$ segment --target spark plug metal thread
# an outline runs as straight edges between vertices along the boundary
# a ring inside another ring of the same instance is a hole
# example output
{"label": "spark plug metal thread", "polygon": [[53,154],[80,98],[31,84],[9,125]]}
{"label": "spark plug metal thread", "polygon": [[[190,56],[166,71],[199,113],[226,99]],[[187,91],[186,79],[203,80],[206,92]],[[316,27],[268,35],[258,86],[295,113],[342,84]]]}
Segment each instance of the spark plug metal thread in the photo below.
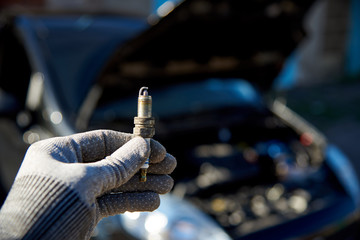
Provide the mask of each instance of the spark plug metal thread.
{"label": "spark plug metal thread", "polygon": [[[138,101],[137,114],[134,118],[134,122],[135,126],[132,133],[136,136],[140,136],[146,139],[150,144],[150,140],[155,134],[155,120],[152,116],[152,97],[148,93],[148,87],[142,87],[139,91]],[[147,170],[149,166],[149,160],[148,158],[142,167],[141,166],[140,173],[140,182],[146,182],[147,178]]]}

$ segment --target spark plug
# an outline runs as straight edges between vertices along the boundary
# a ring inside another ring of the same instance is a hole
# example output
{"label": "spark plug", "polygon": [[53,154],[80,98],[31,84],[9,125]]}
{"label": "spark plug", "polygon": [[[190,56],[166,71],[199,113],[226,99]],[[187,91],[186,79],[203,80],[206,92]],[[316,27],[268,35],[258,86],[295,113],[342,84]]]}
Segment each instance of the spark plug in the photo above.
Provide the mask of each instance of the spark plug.
{"label": "spark plug", "polygon": [[[148,87],[142,87],[139,91],[138,99],[137,114],[134,118],[134,122],[135,126],[132,133],[136,136],[140,136],[146,139],[150,144],[150,140],[155,134],[155,120],[152,116],[152,97],[148,93]],[[148,158],[142,167],[141,166],[140,173],[140,182],[146,182],[147,178],[147,170],[149,166],[149,160]]]}

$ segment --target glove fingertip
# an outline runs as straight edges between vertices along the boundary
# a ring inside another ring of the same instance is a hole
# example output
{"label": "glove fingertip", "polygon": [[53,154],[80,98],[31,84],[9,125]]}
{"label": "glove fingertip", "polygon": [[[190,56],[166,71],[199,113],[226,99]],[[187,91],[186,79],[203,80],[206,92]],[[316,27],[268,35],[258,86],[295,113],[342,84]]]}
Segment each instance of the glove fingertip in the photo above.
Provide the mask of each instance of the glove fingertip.
{"label": "glove fingertip", "polygon": [[153,139],[151,139],[150,144],[151,151],[150,158],[150,162],[152,163],[156,163],[160,162],[165,158],[166,154],[166,150],[164,146],[162,145],[157,141]]}
{"label": "glove fingertip", "polygon": [[101,216],[105,217],[123,213],[127,211],[130,212],[142,212],[146,211],[150,212],[156,210],[160,205],[160,198],[158,193],[152,192],[143,192],[139,193],[126,193],[108,194],[103,196],[98,199],[98,204],[100,211]]}
{"label": "glove fingertip", "polygon": [[143,193],[142,194],[143,200],[141,200],[140,199],[139,204],[136,209],[133,210],[135,211],[151,211],[149,212],[156,210],[160,205],[160,199],[159,194],[158,194],[154,192],[145,192]]}
{"label": "glove fingertip", "polygon": [[177,165],[177,161],[175,157],[172,155],[168,153],[166,155],[166,161],[167,165],[166,172],[165,174],[169,174],[173,172],[175,169]]}

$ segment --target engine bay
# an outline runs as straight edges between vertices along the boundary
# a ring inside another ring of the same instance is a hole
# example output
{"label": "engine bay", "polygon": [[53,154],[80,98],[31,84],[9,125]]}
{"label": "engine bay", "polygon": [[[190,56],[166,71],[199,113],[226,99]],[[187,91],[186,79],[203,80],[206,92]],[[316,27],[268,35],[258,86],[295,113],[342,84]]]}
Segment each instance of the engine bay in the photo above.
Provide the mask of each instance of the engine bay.
{"label": "engine bay", "polygon": [[[307,132],[299,134],[285,122],[270,111],[255,111],[247,109],[228,109],[219,112],[211,117],[206,114],[189,119],[178,119],[182,126],[194,126],[188,131],[184,130],[174,131],[166,138],[160,133],[158,137],[161,141],[166,142],[168,151],[176,156],[178,160],[178,166],[173,174],[176,184],[173,190],[173,194],[190,201],[204,212],[208,214],[226,230],[234,239],[305,216],[310,213],[318,211],[339,201],[339,193],[343,191],[322,159],[314,159],[320,150],[319,146],[324,143],[315,143],[311,133]],[[167,123],[168,128],[177,129],[177,119]]]}

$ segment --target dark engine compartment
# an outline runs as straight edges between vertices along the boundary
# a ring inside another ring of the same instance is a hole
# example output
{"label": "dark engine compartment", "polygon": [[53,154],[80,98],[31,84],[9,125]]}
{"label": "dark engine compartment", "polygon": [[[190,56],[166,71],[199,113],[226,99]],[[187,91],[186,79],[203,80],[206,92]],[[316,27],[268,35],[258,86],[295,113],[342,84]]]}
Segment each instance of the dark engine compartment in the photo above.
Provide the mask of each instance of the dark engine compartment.
{"label": "dark engine compartment", "polygon": [[[206,213],[213,217],[229,234],[234,239],[260,230],[287,222],[323,208],[336,202],[343,191],[325,164],[312,160],[311,135],[306,133],[300,136],[269,111],[250,111],[246,109],[226,109],[217,113],[216,117],[204,116],[196,119],[199,124],[203,122],[203,127],[197,126],[188,131],[173,132],[168,139],[159,136],[162,142],[166,142],[168,151],[177,156],[178,166],[173,175],[176,182],[173,193],[189,200]],[[211,127],[202,119],[219,123]],[[184,126],[188,126],[187,119],[179,119]],[[232,119],[228,118],[231,113]]]}

